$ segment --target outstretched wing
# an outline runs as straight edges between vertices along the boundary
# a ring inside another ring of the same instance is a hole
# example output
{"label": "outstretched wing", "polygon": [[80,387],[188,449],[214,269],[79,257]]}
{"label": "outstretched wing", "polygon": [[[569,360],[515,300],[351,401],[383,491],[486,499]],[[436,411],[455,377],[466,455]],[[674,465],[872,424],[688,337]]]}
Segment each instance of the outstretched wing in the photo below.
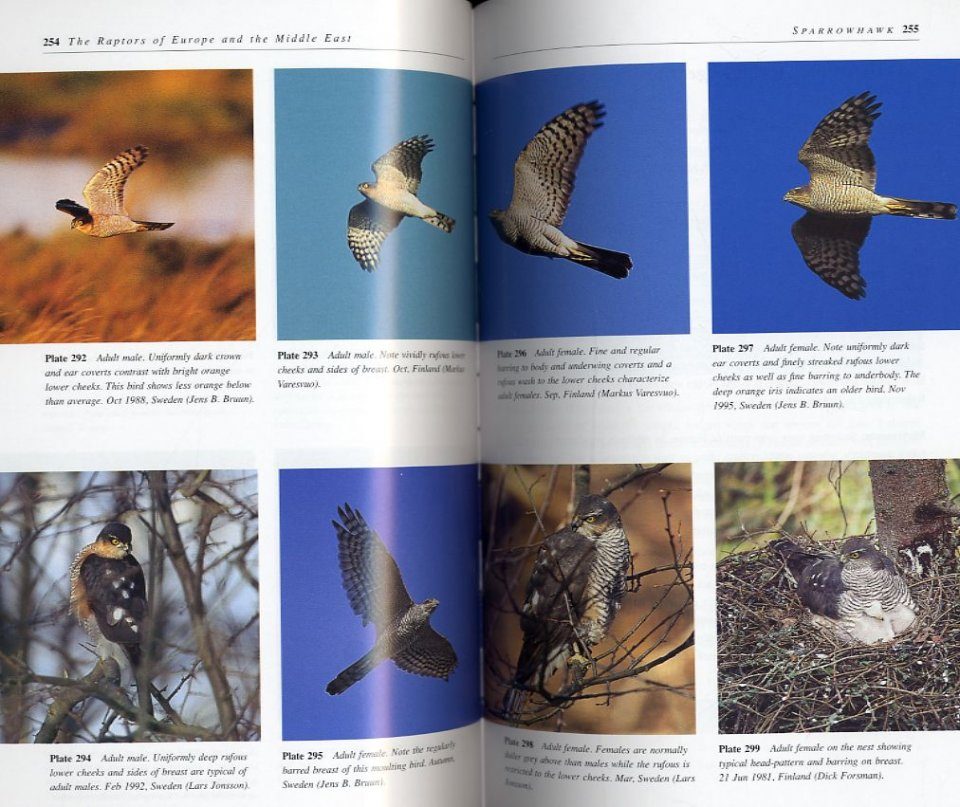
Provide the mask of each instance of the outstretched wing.
{"label": "outstretched wing", "polygon": [[148,149],[144,146],[138,145],[119,154],[99,170],[87,183],[83,190],[84,199],[92,212],[100,214],[127,215],[123,202],[124,187],[130,174],[145,161],[148,155]]}
{"label": "outstretched wing", "polygon": [[106,639],[121,644],[139,644],[142,638],[141,627],[147,612],[146,592],[144,575],[140,564],[131,556],[121,559],[112,559],[90,554],[83,562],[80,568],[80,577],[86,592],[87,600],[95,616],[98,628]]}
{"label": "outstretched wing", "polygon": [[811,186],[821,182],[833,185],[857,185],[873,191],[876,184],[876,171],[874,155],[868,145],[873,123],[880,114],[878,110],[881,105],[868,91],[850,98],[823,118],[800,150],[799,161],[809,169],[811,178]]}
{"label": "outstretched wing", "polygon": [[450,642],[427,624],[419,633],[417,637],[410,646],[393,658],[399,669],[418,675],[447,679],[458,664],[457,656]]}
{"label": "outstretched wing", "polygon": [[347,242],[355,258],[364,270],[371,271],[378,266],[380,246],[386,238],[398,225],[404,216],[403,214],[384,207],[367,199],[351,208],[348,219]]}
{"label": "outstretched wing", "polygon": [[588,137],[602,124],[601,120],[605,113],[602,103],[593,101],[572,106],[546,123],[528,143],[517,158],[514,169],[514,187],[510,207],[523,212],[558,228],[564,220],[574,187],[576,171],[582,157]]}
{"label": "outstretched wing", "polygon": [[351,508],[348,503],[337,510],[341,523],[332,522],[338,536],[338,555],[343,587],[354,612],[361,617],[364,625],[372,623],[376,626],[378,635],[387,627],[413,606],[413,602],[403,582],[397,564],[377,534],[369,528],[360,512]]}
{"label": "outstretched wing", "polygon": [[377,182],[395,186],[416,194],[419,188],[422,175],[422,161],[425,155],[434,149],[433,140],[427,135],[419,135],[400,142],[372,164],[372,169],[377,178]]}
{"label": "outstretched wing", "polygon": [[871,224],[871,217],[831,216],[808,212],[794,223],[791,232],[807,266],[823,280],[849,298],[860,299],[866,295],[866,283],[860,273],[860,250],[868,234]]}

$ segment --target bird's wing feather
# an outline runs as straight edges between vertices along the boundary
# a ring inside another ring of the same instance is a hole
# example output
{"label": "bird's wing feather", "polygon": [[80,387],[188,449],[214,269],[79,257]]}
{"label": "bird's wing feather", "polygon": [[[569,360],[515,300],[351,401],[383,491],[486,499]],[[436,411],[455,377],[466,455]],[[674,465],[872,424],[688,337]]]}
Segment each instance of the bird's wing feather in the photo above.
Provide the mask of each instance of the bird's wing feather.
{"label": "bird's wing feather", "polygon": [[80,576],[86,591],[87,599],[101,632],[108,640],[120,643],[135,644],[141,641],[140,626],[147,613],[145,580],[141,566],[132,556],[122,559],[105,558],[90,553],[80,566]]}
{"label": "bird's wing feather", "polygon": [[860,249],[865,241],[871,225],[871,216],[829,216],[808,212],[794,223],[791,232],[807,266],[823,280],[849,298],[860,299],[866,295],[866,282],[860,274]]}
{"label": "bird's wing feather", "polygon": [[123,201],[124,186],[131,173],[145,161],[148,155],[148,149],[144,146],[136,146],[119,154],[99,170],[87,183],[83,190],[83,196],[92,213],[116,215],[127,215]]}
{"label": "bird's wing feather", "polygon": [[419,633],[411,645],[393,658],[400,669],[414,674],[448,679],[458,662],[457,656],[450,642],[427,624]]}
{"label": "bird's wing feather", "polygon": [[422,175],[422,161],[425,155],[434,149],[433,139],[426,135],[419,135],[400,142],[389,151],[377,159],[371,166],[378,182],[404,189],[415,195],[418,191]]}
{"label": "bird's wing feather", "polygon": [[371,271],[377,267],[379,261],[380,247],[385,239],[397,226],[403,218],[403,214],[384,207],[367,199],[351,208],[348,218],[347,239],[348,245],[355,258],[364,270]]}
{"label": "bird's wing feather", "polygon": [[574,187],[576,171],[584,152],[587,139],[598,128],[605,113],[602,104],[594,101],[572,106],[545,124],[522,150],[515,163],[513,195],[510,204],[511,209],[522,211],[558,228],[563,223]]}
{"label": "bird's wing feather", "polygon": [[798,158],[810,171],[811,187],[818,183],[857,185],[874,191],[876,183],[876,169],[874,156],[868,144],[873,123],[880,114],[878,110],[881,104],[868,91],[847,100],[824,117],[801,148]]}
{"label": "bird's wing feather", "polygon": [[369,528],[360,512],[346,504],[337,510],[342,523],[332,522],[338,536],[338,554],[343,586],[353,611],[361,617],[364,625],[372,622],[376,626],[378,634],[389,626],[412,606],[413,602],[404,584],[396,562],[376,532]]}

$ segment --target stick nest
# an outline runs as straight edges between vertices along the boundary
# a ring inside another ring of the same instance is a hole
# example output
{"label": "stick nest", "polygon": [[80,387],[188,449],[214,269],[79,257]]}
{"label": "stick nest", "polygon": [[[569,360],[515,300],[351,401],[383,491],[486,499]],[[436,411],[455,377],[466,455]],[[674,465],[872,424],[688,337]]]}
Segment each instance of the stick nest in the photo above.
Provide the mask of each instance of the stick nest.
{"label": "stick nest", "polygon": [[922,579],[907,580],[919,614],[914,627],[893,642],[869,646],[842,644],[813,625],[785,574],[782,562],[774,553],[765,548],[732,555],[717,563],[719,731],[730,734],[781,733],[832,731],[923,731],[960,729],[960,580],[954,563],[949,570],[935,567]]}

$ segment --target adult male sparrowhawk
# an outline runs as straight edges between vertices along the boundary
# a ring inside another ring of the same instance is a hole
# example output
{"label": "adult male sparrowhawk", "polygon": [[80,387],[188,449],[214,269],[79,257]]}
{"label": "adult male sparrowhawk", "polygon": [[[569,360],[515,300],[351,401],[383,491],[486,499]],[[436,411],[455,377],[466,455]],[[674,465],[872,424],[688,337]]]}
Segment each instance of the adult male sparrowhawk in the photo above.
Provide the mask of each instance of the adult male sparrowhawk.
{"label": "adult male sparrowhawk", "polygon": [[391,658],[401,670],[418,675],[448,679],[457,664],[457,656],[450,642],[429,625],[430,616],[440,604],[434,597],[415,604],[403,583],[397,564],[376,532],[370,529],[360,512],[345,504],[338,511],[340,522],[332,521],[338,540],[338,556],[343,586],[352,609],[362,620],[363,626],[373,622],[378,636],[372,649],[329,682],[325,690],[332,695],[340,694],[364,677],[379,664]]}
{"label": "adult male sparrowhawk", "polygon": [[593,101],[574,105],[547,122],[526,145],[515,162],[513,194],[507,210],[492,210],[489,215],[493,225],[501,240],[525,253],[553,258],[564,258],[618,279],[626,278],[632,266],[630,255],[575,241],[561,231],[574,188],[575,176],[589,137],[602,123],[605,112],[602,104]]}
{"label": "adult male sparrowhawk", "polygon": [[121,664],[130,663],[137,680],[142,708],[151,711],[149,688],[138,674],[143,658],[141,646],[148,610],[145,580],[142,568],[132,553],[132,535],[129,527],[119,522],[110,522],[103,527],[94,542],[82,548],[73,560],[70,570],[71,595],[70,600],[71,611],[96,645],[98,654],[103,659],[114,659]]}
{"label": "adult male sparrowhawk", "polygon": [[148,155],[147,147],[138,145],[119,154],[94,174],[83,189],[83,196],[87,207],[69,199],[62,199],[56,202],[56,208],[74,217],[70,227],[90,236],[106,237],[149,230],[166,230],[174,224],[132,220],[126,211],[123,201],[124,187],[131,173],[145,161]]}
{"label": "adult male sparrowhawk", "polygon": [[789,539],[777,539],[769,545],[782,559],[795,581],[800,601],[813,613],[812,622],[845,644],[871,644],[892,640],[909,629],[916,619],[917,610],[904,578],[897,571],[892,561],[879,551],[867,536],[849,538],[841,545],[839,555],[803,548]]}
{"label": "adult male sparrowhawk", "polygon": [[825,281],[849,298],[858,299],[865,296],[865,283],[860,274],[859,253],[869,231],[872,217],[883,214],[930,219],[956,219],[957,207],[953,203],[918,201],[875,194],[877,174],[874,156],[868,144],[874,122],[879,116],[880,103],[868,91],[848,99],[821,120],[800,150],[799,160],[810,172],[809,184],[788,190],[783,199],[810,211],[793,225],[792,234],[808,266]]}
{"label": "adult male sparrowhawk", "polygon": [[568,527],[547,537],[541,546],[528,582],[521,617],[523,641],[511,685],[504,697],[502,710],[505,719],[518,721],[531,692],[544,690],[546,682],[567,664],[586,661],[585,654],[606,636],[619,610],[626,588],[626,577],[631,561],[630,546],[617,508],[608,500],[598,495],[588,495],[581,498],[572,521]]}
{"label": "adult male sparrowhawk", "polygon": [[427,206],[417,196],[422,177],[422,163],[424,156],[434,149],[434,143],[428,135],[420,135],[402,141],[376,160],[371,166],[377,181],[360,183],[358,190],[367,199],[351,208],[348,218],[347,242],[355,258],[364,270],[371,271],[378,266],[380,246],[389,234],[397,227],[404,217],[416,217],[447,233],[451,232],[455,225],[454,219]]}

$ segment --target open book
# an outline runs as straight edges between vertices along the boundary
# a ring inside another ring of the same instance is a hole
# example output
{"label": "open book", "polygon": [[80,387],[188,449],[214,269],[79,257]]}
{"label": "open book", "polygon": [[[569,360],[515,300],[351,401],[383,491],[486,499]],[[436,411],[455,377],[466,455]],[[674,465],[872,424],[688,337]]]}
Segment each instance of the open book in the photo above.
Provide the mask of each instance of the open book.
{"label": "open book", "polygon": [[376,805],[749,804],[859,798],[893,806],[917,792],[944,802],[949,786],[928,772],[947,764],[960,723],[957,563],[960,480],[951,377],[957,337],[960,171],[952,136],[959,126],[956,10],[940,1],[710,5],[699,0],[488,0],[417,0],[129,7],[112,0],[82,7],[56,0],[8,16],[0,65],[0,417],[0,760],[9,804],[159,803]]}

